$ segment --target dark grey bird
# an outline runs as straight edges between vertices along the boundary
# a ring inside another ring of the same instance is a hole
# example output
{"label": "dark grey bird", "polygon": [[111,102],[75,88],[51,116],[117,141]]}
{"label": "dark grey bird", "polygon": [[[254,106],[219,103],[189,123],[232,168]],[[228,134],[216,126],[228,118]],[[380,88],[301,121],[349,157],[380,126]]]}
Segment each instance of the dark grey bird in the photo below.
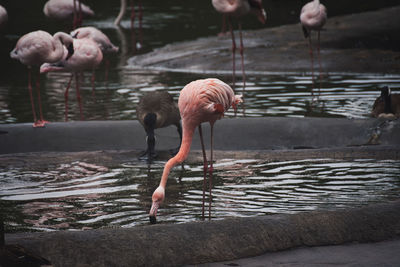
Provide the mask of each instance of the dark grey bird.
{"label": "dark grey bird", "polygon": [[[140,159],[146,156],[149,163],[158,156],[155,151],[155,143],[156,141],[154,131],[159,128],[163,128],[172,125],[176,126],[180,137],[180,141],[182,141],[182,130],[180,120],[181,120],[179,110],[177,105],[174,101],[172,96],[167,91],[155,91],[146,93],[140,100],[137,107],[136,112],[138,120],[143,126],[146,132],[147,150],[140,155]],[[180,146],[172,150],[172,154],[176,154],[180,147]]]}
{"label": "dark grey bird", "polygon": [[386,86],[381,89],[381,94],[375,101],[372,110],[371,115],[374,117],[378,117],[391,118],[400,117],[400,94],[391,94],[391,91],[389,87]]}

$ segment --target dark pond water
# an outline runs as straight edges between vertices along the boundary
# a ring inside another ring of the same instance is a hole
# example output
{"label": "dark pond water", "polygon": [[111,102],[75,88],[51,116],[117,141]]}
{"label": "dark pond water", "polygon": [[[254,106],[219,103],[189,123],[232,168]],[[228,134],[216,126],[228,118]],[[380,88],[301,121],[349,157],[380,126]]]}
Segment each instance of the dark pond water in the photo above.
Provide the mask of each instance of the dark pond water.
{"label": "dark pond water", "polygon": [[[129,227],[148,223],[148,211],[151,205],[151,194],[158,183],[163,167],[163,162],[158,162],[149,169],[147,165],[137,162],[133,162],[109,168],[76,161],[61,164],[43,169],[5,169],[0,172],[0,203],[6,214],[7,227],[10,231],[76,229],[86,229],[104,227]],[[400,194],[400,162],[389,160],[380,161],[372,160],[359,160],[345,161],[326,159],[273,162],[258,160],[240,160],[225,159],[216,161],[213,192],[212,213],[213,220],[234,216],[255,216],[278,213],[291,213],[318,209],[327,210],[366,205],[398,198]],[[202,163],[175,168],[171,173],[166,192],[166,199],[159,211],[159,222],[164,223],[181,223],[201,219],[202,194]]]}
{"label": "dark pond water", "polygon": [[[81,229],[115,226],[127,227],[147,223],[152,191],[159,182],[164,162],[157,162],[150,167],[140,162],[134,162],[109,168],[88,165],[82,162],[66,162],[46,169],[6,168],[0,170],[0,206],[6,218],[6,231]],[[368,160],[338,161],[329,159],[280,162],[220,159],[215,166],[213,210],[213,220],[233,216],[253,216],[275,213],[290,213],[320,208],[329,209],[358,206],[398,198],[400,194],[399,176],[400,162]],[[168,44],[217,34],[220,30],[221,16],[215,12],[209,0],[175,0],[169,1],[149,0],[143,1],[144,12],[142,32],[137,28],[133,31],[129,29],[130,21],[127,13],[120,30],[114,27],[113,22],[119,10],[119,1],[105,1],[85,0],[96,12],[96,17],[84,21],[84,25],[94,25],[106,33],[115,44],[121,47],[121,52],[115,57],[110,58],[110,70],[108,83],[104,81],[105,67],[101,66],[96,72],[95,97],[91,96],[90,73],[81,78],[85,120],[116,120],[135,119],[136,104],[143,92],[155,90],[168,90],[176,99],[181,88],[190,81],[205,77],[201,75],[133,70],[125,67],[128,58]],[[276,73],[261,75],[248,75],[246,98],[246,116],[313,116],[359,118],[367,118],[374,100],[379,94],[378,86],[400,87],[400,75],[339,73],[325,73],[318,106],[311,107],[311,76],[300,73]],[[67,31],[71,25],[48,21],[43,15],[42,8],[46,1],[14,1],[0,1],[9,10],[10,22],[0,36],[0,123],[32,122],[32,118],[27,87],[27,70],[22,64],[9,58],[9,54],[20,36],[31,31],[42,29],[52,33],[62,30]],[[177,223],[196,220],[201,218],[202,164],[185,165],[184,171],[175,167],[168,184],[166,201],[160,210],[160,221]],[[64,121],[64,103],[63,92],[69,78],[68,74],[56,73],[41,77],[43,110],[46,119],[53,121]],[[299,9],[306,1],[289,0],[285,1],[263,1],[269,17],[267,25],[259,25],[256,19],[250,17],[244,20],[244,29],[253,29],[297,22]],[[327,4],[330,16],[374,9],[395,4],[399,1],[351,1],[338,0]],[[78,110],[71,90],[70,111],[70,120],[79,120]],[[218,75],[222,79],[230,82],[231,76]]]}
{"label": "dark pond water", "polygon": [[[167,73],[152,73],[141,71],[129,71],[124,68],[127,59],[134,55],[148,52],[154,49],[171,43],[194,39],[205,36],[214,36],[220,31],[221,17],[213,8],[209,0],[177,0],[169,1],[149,0],[143,1],[144,16],[142,30],[139,30],[137,20],[135,31],[130,29],[129,13],[125,16],[120,29],[114,27],[113,22],[119,10],[119,1],[101,1],[90,0],[84,1],[96,11],[96,17],[84,20],[84,25],[93,25],[105,32],[116,45],[120,46],[121,52],[116,56],[110,58],[110,76],[108,82],[104,82],[105,68],[103,64],[96,72],[96,98],[91,95],[90,73],[86,73],[82,83],[85,120],[109,119],[113,120],[126,119],[135,119],[135,110],[137,102],[144,91],[159,90],[167,90],[177,96],[180,89],[192,80],[204,77],[202,75]],[[387,84],[395,88],[400,86],[399,76],[342,74],[325,74],[320,102],[317,108],[309,108],[311,83],[309,75],[297,74],[274,74],[272,75],[250,75],[248,84],[246,112],[246,116],[338,116],[356,118],[368,117],[372,102],[379,94],[379,86]],[[27,68],[8,56],[20,36],[28,32],[40,29],[53,33],[60,30],[69,31],[72,23],[61,23],[48,20],[41,11],[46,1],[16,1],[0,1],[8,9],[10,20],[7,27],[0,35],[0,123],[32,122],[32,116],[27,88]],[[64,102],[63,93],[69,78],[69,74],[41,75],[43,111],[46,119],[52,121],[64,121]],[[307,1],[263,1],[268,15],[268,24],[260,25],[256,19],[250,16],[245,18],[243,22],[245,29],[254,29],[298,22],[299,9]],[[346,1],[327,2],[330,16],[364,11],[397,4],[397,1],[355,1],[350,4]],[[75,99],[74,90],[70,92],[70,120],[79,120]],[[232,80],[230,76],[213,75],[228,82]]]}

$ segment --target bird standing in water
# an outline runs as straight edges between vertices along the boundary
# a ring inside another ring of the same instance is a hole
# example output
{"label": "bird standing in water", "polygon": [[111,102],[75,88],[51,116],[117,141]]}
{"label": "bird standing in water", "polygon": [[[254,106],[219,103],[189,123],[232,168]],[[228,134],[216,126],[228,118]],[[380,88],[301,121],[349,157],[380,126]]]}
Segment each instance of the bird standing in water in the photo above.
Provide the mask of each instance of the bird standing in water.
{"label": "bird standing in water", "polygon": [[303,6],[300,16],[300,20],[305,38],[309,38],[309,45],[311,62],[312,80],[312,90],[311,92],[313,97],[314,83],[314,63],[313,48],[311,38],[311,31],[317,31],[318,37],[317,50],[319,65],[319,76],[320,80],[319,91],[321,88],[321,83],[322,75],[320,55],[320,32],[327,20],[327,9],[322,3],[321,5],[319,0],[314,0],[310,2]]}
{"label": "bird standing in water", "polygon": [[[182,121],[183,135],[181,146],[179,152],[165,164],[159,187],[154,192],[152,196],[152,206],[149,215],[151,223],[155,223],[158,209],[165,197],[165,189],[169,173],[174,166],[184,161],[187,157],[189,153],[192,140],[196,127],[198,127],[202,146],[204,164],[203,201],[203,208],[202,213],[204,219],[204,212],[205,190],[207,172],[209,169],[209,219],[211,216],[211,194],[213,166],[213,126],[218,119],[222,118],[225,112],[232,106],[235,108],[238,103],[242,102],[241,96],[235,95],[231,87],[218,79],[212,78],[207,79],[197,80],[188,84],[181,90],[178,102],[179,109]],[[209,121],[211,128],[211,150],[210,167],[208,170],[208,163],[204,147],[201,123]]]}
{"label": "bird standing in water", "polygon": [[[155,140],[154,129],[161,128],[171,125],[176,125],[180,138],[180,143],[182,140],[182,130],[180,120],[181,120],[178,107],[169,93],[164,91],[147,92],[140,100],[136,110],[137,118],[144,128],[146,133],[147,150],[140,156],[142,157],[147,154],[147,159],[150,163],[156,156],[155,147]],[[177,149],[173,151],[174,155],[179,149],[180,145]]]}
{"label": "bird standing in water", "polygon": [[73,19],[73,29],[81,25],[83,17],[94,16],[94,11],[88,6],[81,3],[81,0],[49,0],[45,5],[43,9],[44,15],[52,19],[59,20],[66,20]]}
{"label": "bird standing in water", "polygon": [[74,53],[71,57],[68,58],[65,52],[64,58],[59,61],[55,63],[46,63],[40,66],[40,73],[45,73],[55,71],[64,71],[71,72],[72,74],[65,91],[65,120],[68,121],[68,94],[70,85],[73,78],[75,75],[76,81],[75,87],[76,85],[77,100],[79,105],[81,120],[83,120],[83,114],[81,96],[80,94],[78,73],[87,70],[92,70],[98,66],[102,62],[103,56],[101,50],[97,44],[93,40],[89,39],[73,39]]}
{"label": "bird standing in water", "polygon": [[64,49],[66,49],[65,58],[67,60],[74,54],[73,42],[73,38],[67,34],[62,32],[58,32],[52,36],[47,32],[39,30],[26,34],[19,39],[14,49],[10,53],[11,58],[19,60],[22,63],[28,66],[28,86],[30,97],[34,121],[33,127],[44,127],[46,122],[43,118],[40,94],[40,77],[39,73],[36,82],[36,87],[38,96],[40,119],[37,121],[32,92],[31,75],[31,68],[34,66],[39,66],[46,62],[52,63],[60,61],[64,55]]}
{"label": "bird standing in water", "polygon": [[[266,13],[262,5],[262,0],[212,0],[212,4],[217,11],[223,14],[228,16],[228,21],[229,29],[231,34],[232,42],[232,59],[233,81],[233,89],[235,92],[235,84],[236,76],[235,72],[236,66],[235,60],[236,50],[236,43],[232,27],[231,17],[239,18],[249,13],[255,14],[261,23],[265,24],[266,20]],[[243,93],[245,88],[246,84],[244,64],[244,48],[242,34],[242,27],[239,19],[239,25],[240,45],[239,49],[241,57],[241,62],[243,85]]]}
{"label": "bird standing in water", "polygon": [[371,114],[373,117],[386,118],[392,119],[400,117],[400,94],[392,94],[390,89],[387,85],[381,89],[381,94],[374,102]]}
{"label": "bird standing in water", "polygon": [[[92,40],[97,43],[103,54],[103,56],[110,54],[114,54],[118,52],[119,48],[113,44],[107,36],[103,32],[98,29],[94,27],[81,27],[76,29],[70,33],[73,38],[80,39],[85,39],[87,38]],[[109,61],[106,57],[105,62],[106,67],[105,76],[105,82],[107,83],[108,79]],[[94,96],[94,88],[95,72],[93,71],[91,80],[92,84],[92,93]]]}

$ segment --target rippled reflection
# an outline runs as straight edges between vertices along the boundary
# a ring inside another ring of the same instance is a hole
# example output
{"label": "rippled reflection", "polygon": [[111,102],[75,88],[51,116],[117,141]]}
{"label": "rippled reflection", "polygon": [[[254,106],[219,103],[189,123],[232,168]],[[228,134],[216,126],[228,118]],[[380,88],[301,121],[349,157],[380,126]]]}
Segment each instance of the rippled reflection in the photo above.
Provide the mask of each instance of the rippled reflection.
{"label": "rippled reflection", "polygon": [[[307,116],[326,117],[368,118],[375,100],[380,94],[380,87],[388,84],[395,92],[400,86],[400,75],[373,75],[361,74],[355,75],[339,74],[325,75],[318,101],[313,102],[311,96],[311,80],[309,75],[303,76],[295,74],[269,74],[262,76],[248,76],[245,98],[246,102],[245,113],[239,112],[238,116],[258,117],[267,116],[303,117]],[[91,73],[86,73],[81,79],[81,90],[83,101],[84,116],[86,120],[115,120],[136,119],[136,106],[141,96],[147,91],[166,90],[177,100],[181,89],[192,80],[206,77],[192,74],[166,73],[140,70],[124,69],[119,72],[113,73],[107,83],[102,79],[101,70],[96,71],[98,77],[95,84],[95,96],[92,96],[92,89],[90,81]],[[64,91],[70,75],[61,73],[49,74],[44,84],[47,88],[46,94],[43,98],[47,117],[50,121],[64,121]],[[18,118],[14,117],[7,108],[6,102],[0,100],[0,123],[30,121],[31,113],[28,103],[29,103],[28,94],[21,94],[18,104],[23,115],[19,114]],[[75,100],[74,81],[70,93],[69,107],[69,120],[79,120],[79,109]],[[229,81],[230,77],[221,76],[221,79]],[[232,111],[226,115],[233,115]],[[24,88],[20,88],[22,92]]]}
{"label": "rippled reflection", "polygon": [[[150,168],[139,161],[110,168],[82,162],[71,162],[41,170],[11,169],[0,172],[0,203],[8,225],[17,231],[30,230],[86,229],[105,227],[126,227],[148,223],[148,210],[151,204],[151,194],[158,184],[164,162],[157,162]],[[382,161],[370,160],[341,161],[328,159],[279,162],[269,162],[257,160],[237,160],[226,159],[216,162],[213,191],[212,212],[213,220],[233,216],[256,216],[274,213],[290,213],[319,209],[334,209],[358,206],[398,198],[400,194],[400,162],[389,160]],[[171,173],[166,193],[166,199],[159,212],[160,221],[178,223],[201,219],[202,192],[202,163],[175,168]]]}

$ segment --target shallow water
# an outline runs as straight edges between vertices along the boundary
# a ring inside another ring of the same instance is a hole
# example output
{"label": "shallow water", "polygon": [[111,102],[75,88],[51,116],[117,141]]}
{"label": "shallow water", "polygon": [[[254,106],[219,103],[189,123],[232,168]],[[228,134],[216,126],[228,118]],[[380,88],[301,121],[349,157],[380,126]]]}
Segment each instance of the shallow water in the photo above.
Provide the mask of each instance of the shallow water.
{"label": "shallow water", "polygon": [[[86,229],[106,227],[129,227],[137,225],[147,224],[152,192],[158,184],[163,166],[163,162],[158,162],[150,167],[140,162],[132,162],[109,168],[76,161],[62,164],[38,170],[20,169],[3,170],[0,174],[0,203],[6,218],[7,231],[21,231],[32,230],[47,231],[65,229]],[[238,160],[225,159],[216,161],[213,185],[212,220],[235,216],[257,216],[278,213],[293,213],[318,209],[329,210],[366,205],[398,198],[400,194],[400,162],[391,160],[378,161],[374,160],[359,160],[345,161],[328,159],[273,162],[258,160]],[[202,163],[175,168],[171,173],[167,188],[165,201],[158,213],[160,223],[178,223],[201,220],[203,172]]]}
{"label": "shallow water", "polygon": [[[90,72],[86,72],[81,85],[83,99],[84,119],[89,120],[106,120],[135,119],[135,108],[140,97],[145,91],[160,90],[169,90],[177,100],[179,90],[190,81],[206,77],[202,75],[144,71],[125,69],[127,59],[137,54],[142,54],[171,43],[184,41],[206,36],[215,36],[220,30],[221,16],[213,10],[210,1],[192,1],[176,0],[171,3],[154,0],[143,1],[144,14],[141,31],[136,20],[135,30],[130,30],[129,13],[122,22],[123,28],[114,28],[113,21],[119,11],[119,1],[107,2],[89,0],[85,2],[96,11],[96,17],[85,20],[84,25],[93,25],[104,31],[121,50],[118,55],[110,57],[109,81],[105,83],[105,65],[96,70],[95,97],[91,94]],[[246,116],[329,116],[355,118],[367,118],[374,100],[379,94],[379,86],[390,85],[395,89],[400,87],[400,76],[345,74],[324,73],[320,102],[314,107],[312,103],[310,74],[270,74],[248,75],[248,84],[246,94]],[[28,1],[21,5],[20,1],[9,1],[6,6],[10,20],[7,28],[0,33],[0,123],[12,123],[29,122],[33,121],[27,86],[27,68],[9,57],[9,53],[21,35],[34,30],[42,29],[52,33],[62,30],[67,32],[71,27],[70,23],[63,23],[51,21],[42,14],[43,3],[39,1]],[[64,121],[64,91],[69,79],[69,74],[50,74],[41,76],[42,97],[44,117],[50,121]],[[305,1],[264,2],[268,17],[267,25],[261,25],[255,18],[250,16],[244,19],[243,24],[244,29],[256,29],[298,22],[298,12]],[[362,1],[362,5],[356,3],[350,4],[341,0],[329,4],[329,15],[334,16],[354,12],[358,12],[396,4],[393,0],[380,3],[373,1]],[[70,93],[70,111],[69,120],[80,120],[73,84]],[[213,75],[229,83],[231,76]],[[345,3],[346,9],[341,8]]]}

